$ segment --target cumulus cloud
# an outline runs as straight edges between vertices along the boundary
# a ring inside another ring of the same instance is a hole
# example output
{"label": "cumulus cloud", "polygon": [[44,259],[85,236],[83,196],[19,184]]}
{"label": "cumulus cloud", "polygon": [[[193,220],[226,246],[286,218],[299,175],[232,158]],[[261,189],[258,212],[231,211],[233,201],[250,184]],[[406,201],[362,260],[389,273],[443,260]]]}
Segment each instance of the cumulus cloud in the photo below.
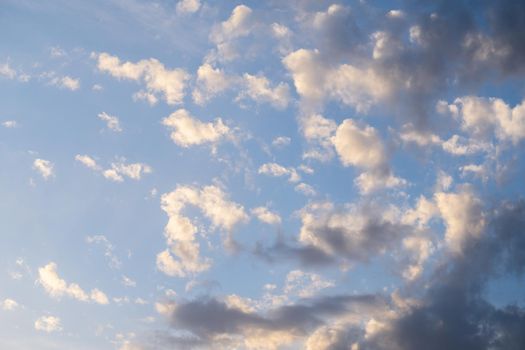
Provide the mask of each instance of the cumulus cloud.
{"label": "cumulus cloud", "polygon": [[0,304],[2,309],[6,311],[12,311],[18,308],[19,306],[18,302],[17,302],[14,300],[9,298],[5,298]]}
{"label": "cumulus cloud", "polygon": [[121,268],[122,264],[121,260],[116,256],[115,252],[115,248],[111,242],[103,235],[95,235],[91,236],[86,236],[86,243],[90,244],[99,245],[103,247],[104,251],[104,255],[108,261],[110,267],[116,269]]}
{"label": "cumulus cloud", "polygon": [[259,167],[258,172],[260,174],[276,177],[287,176],[289,182],[295,183],[301,180],[300,176],[294,168],[285,167],[276,163],[265,163]]}
{"label": "cumulus cloud", "polygon": [[318,51],[301,49],[291,53],[283,59],[283,63],[292,75],[296,90],[302,99],[303,107],[309,110],[318,110],[327,99],[336,100],[352,107],[359,112],[365,112],[378,101],[388,96],[390,91],[389,84],[372,69],[364,69],[348,64],[344,64],[337,66],[330,66],[322,58]]}
{"label": "cumulus cloud", "polygon": [[231,137],[231,130],[220,118],[208,123],[202,122],[194,117],[185,109],[179,109],[171,114],[171,115],[163,119],[162,123],[171,130],[170,138],[178,145],[185,148],[208,143],[209,144],[214,144],[226,138]]}
{"label": "cumulus cloud", "polygon": [[50,83],[59,87],[62,88],[68,89],[72,91],[78,90],[80,87],[80,80],[69,76],[66,76],[62,77],[55,77],[51,79]]}
{"label": "cumulus cloud", "polygon": [[115,132],[121,132],[122,130],[118,117],[110,115],[105,112],[102,112],[98,114],[98,118],[105,122],[106,122],[107,128]]}
{"label": "cumulus cloud", "polygon": [[34,326],[35,329],[41,331],[46,332],[48,333],[61,331],[62,329],[61,321],[59,317],[51,316],[42,316],[35,321]]}
{"label": "cumulus cloud", "polygon": [[92,54],[97,60],[97,66],[100,71],[108,73],[114,77],[120,79],[126,79],[141,82],[145,85],[145,89],[140,96],[144,96],[144,93],[152,95],[156,97],[160,94],[167,104],[172,105],[177,105],[183,102],[187,80],[191,77],[185,70],[179,68],[171,69],[166,68],[161,62],[153,58],[139,61],[135,63],[129,61],[123,62],[117,57],[106,53]]}
{"label": "cumulus cloud", "polygon": [[126,163],[126,158],[118,158],[118,161],[110,163],[110,168],[104,169],[90,156],[77,154],[74,159],[88,168],[93,170],[102,174],[103,177],[109,180],[117,182],[123,182],[125,177],[139,181],[145,174],[149,174],[153,171],[151,167],[144,163]]}
{"label": "cumulus cloud", "polygon": [[382,141],[375,128],[367,125],[361,126],[350,119],[346,119],[339,125],[335,134],[331,139],[343,165],[348,166],[353,166],[366,170],[356,178],[355,182],[363,193],[368,193],[380,188],[389,188],[401,186],[407,183],[405,180],[394,176],[391,171],[388,164],[388,155]]}
{"label": "cumulus cloud", "polygon": [[281,217],[276,213],[269,210],[268,208],[264,207],[256,207],[251,210],[252,214],[259,220],[262,222],[272,225],[277,225],[281,223]]}
{"label": "cumulus cloud", "polygon": [[248,216],[245,212],[243,206],[229,200],[227,194],[219,187],[211,185],[200,188],[189,186],[178,186],[174,191],[161,195],[161,208],[167,214],[169,219],[164,231],[167,245],[167,249],[157,254],[157,268],[168,275],[182,277],[204,271],[211,266],[211,259],[200,257],[200,245],[197,240],[198,228],[187,216],[183,215],[182,210],[188,205],[194,206],[200,209],[204,216],[210,220],[213,228],[224,230],[229,235],[224,244],[228,245],[232,244],[230,235],[235,226],[247,220]]}
{"label": "cumulus cloud", "polygon": [[216,45],[217,57],[219,60],[226,61],[231,61],[238,57],[237,49],[235,43],[236,39],[244,37],[250,34],[253,28],[254,24],[252,16],[252,9],[245,5],[238,5],[233,10],[229,18],[226,20],[215,26],[210,35],[210,40]]}
{"label": "cumulus cloud", "polygon": [[276,87],[271,87],[270,82],[267,78],[261,75],[252,75],[245,73],[242,78],[245,87],[237,97],[238,100],[248,97],[259,103],[266,102],[279,109],[283,109],[287,107],[290,97],[288,84],[280,82]]}
{"label": "cumulus cloud", "polygon": [[179,14],[183,14],[194,13],[198,11],[201,7],[201,5],[202,5],[200,0],[181,0],[177,3],[176,8],[176,12]]}
{"label": "cumulus cloud", "polygon": [[101,291],[95,288],[89,293],[85,292],[77,283],[68,283],[64,280],[60,278],[57,272],[57,263],[51,262],[46,265],[38,269],[39,277],[37,281],[51,297],[59,299],[64,296],[66,296],[80,301],[87,302],[91,301],[100,304],[108,304],[109,302],[107,296]]}
{"label": "cumulus cloud", "polygon": [[34,169],[46,180],[47,180],[55,175],[54,170],[54,165],[51,161],[38,158],[34,160],[33,165],[33,169]]}
{"label": "cumulus cloud", "polygon": [[4,126],[6,128],[16,128],[18,125],[17,121],[13,120],[8,120],[3,122],[2,121],[2,126]]}
{"label": "cumulus cloud", "polygon": [[202,105],[212,98],[230,88],[236,79],[228,75],[221,69],[215,68],[210,63],[205,63],[199,67],[197,71],[196,86],[192,93],[192,96],[195,103]]}

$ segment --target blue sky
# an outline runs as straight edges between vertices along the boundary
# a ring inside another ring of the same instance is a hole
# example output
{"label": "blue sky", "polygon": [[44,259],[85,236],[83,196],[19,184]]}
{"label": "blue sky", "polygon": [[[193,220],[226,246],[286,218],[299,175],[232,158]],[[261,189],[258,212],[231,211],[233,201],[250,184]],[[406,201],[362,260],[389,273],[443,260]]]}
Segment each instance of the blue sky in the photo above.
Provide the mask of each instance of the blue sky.
{"label": "blue sky", "polygon": [[0,347],[8,349],[290,349],[327,350],[438,349],[519,349],[525,347],[524,287],[525,215],[524,189],[525,89],[525,5],[514,1],[276,1],[52,1],[6,0],[0,6],[0,162],[0,234]]}

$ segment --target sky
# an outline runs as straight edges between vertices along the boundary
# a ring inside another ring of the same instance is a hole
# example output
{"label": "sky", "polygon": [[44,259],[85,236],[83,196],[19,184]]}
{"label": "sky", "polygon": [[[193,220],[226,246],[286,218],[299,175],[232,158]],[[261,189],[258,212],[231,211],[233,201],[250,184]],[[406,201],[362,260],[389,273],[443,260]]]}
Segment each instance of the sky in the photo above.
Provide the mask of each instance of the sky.
{"label": "sky", "polygon": [[113,350],[191,349],[320,350],[509,350],[525,348],[525,25],[525,2],[511,0],[355,1],[295,0],[286,1],[132,0],[3,0],[0,4],[0,246],[0,349],[88,349]]}

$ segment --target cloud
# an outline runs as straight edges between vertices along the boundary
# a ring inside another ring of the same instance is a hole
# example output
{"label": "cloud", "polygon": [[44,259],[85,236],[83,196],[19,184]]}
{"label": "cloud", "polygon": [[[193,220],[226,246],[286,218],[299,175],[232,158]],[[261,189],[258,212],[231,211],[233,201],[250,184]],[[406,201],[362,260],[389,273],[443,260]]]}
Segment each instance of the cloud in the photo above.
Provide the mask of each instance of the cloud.
{"label": "cloud", "polygon": [[5,298],[0,304],[1,308],[6,311],[12,311],[18,308],[19,306],[18,302],[17,302],[14,300],[9,298]]}
{"label": "cloud", "polygon": [[169,70],[160,62],[156,59],[152,58],[145,60],[141,60],[135,63],[127,61],[122,63],[119,58],[106,53],[92,54],[97,60],[97,66],[100,71],[108,73],[116,78],[138,81],[143,83],[146,89],[145,93],[155,96],[160,93],[168,105],[177,105],[183,102],[186,81],[190,78],[189,74],[184,70],[179,68]]}
{"label": "cloud", "polygon": [[106,122],[107,128],[115,132],[121,132],[122,130],[120,125],[119,120],[116,116],[112,116],[106,113],[106,112],[102,112],[98,114],[98,118]]}
{"label": "cloud", "polygon": [[301,49],[291,53],[283,59],[283,63],[290,72],[292,76],[296,90],[302,100],[302,108],[306,111],[314,112],[320,109],[326,99],[339,101],[354,108],[359,112],[365,112],[373,105],[389,95],[390,89],[388,82],[383,79],[372,69],[364,69],[348,64],[344,64],[337,66],[331,66],[325,62],[318,51]]}
{"label": "cloud", "polygon": [[201,7],[201,5],[202,5],[200,0],[179,0],[181,1],[177,2],[176,8],[176,12],[179,14],[183,14],[194,13],[198,11]]}
{"label": "cloud", "polygon": [[215,26],[210,35],[210,41],[216,44],[217,58],[222,61],[231,61],[238,57],[238,54],[235,45],[235,40],[246,36],[250,34],[254,25],[252,17],[252,9],[245,5],[238,5],[233,10],[230,17],[226,20]]}
{"label": "cloud", "polygon": [[86,302],[92,301],[99,304],[108,304],[109,302],[105,294],[96,288],[91,291],[90,294],[86,293],[78,284],[74,283],[69,284],[58,276],[56,263],[51,262],[46,265],[38,269],[39,277],[37,281],[51,297],[59,299],[58,298],[65,296],[81,301]]}
{"label": "cloud", "polygon": [[259,167],[258,172],[259,174],[263,174],[275,177],[287,176],[289,177],[288,181],[294,183],[300,181],[301,177],[294,168],[287,168],[280,165],[276,163],[265,163]]}
{"label": "cloud", "polygon": [[268,79],[261,75],[252,75],[245,73],[242,78],[245,88],[240,93],[237,98],[238,101],[248,97],[259,103],[266,102],[279,109],[283,109],[287,107],[290,99],[289,88],[287,84],[282,82],[272,88]]}
{"label": "cloud", "polygon": [[335,134],[331,139],[338,155],[341,161],[344,166],[353,166],[366,170],[355,179],[356,185],[360,188],[361,192],[368,193],[381,188],[389,188],[401,186],[406,184],[406,180],[393,176],[388,164],[388,156],[385,148],[375,128],[367,125],[360,126],[351,119],[346,119],[339,125]]}
{"label": "cloud", "polygon": [[211,260],[207,258],[203,259],[200,256],[200,245],[196,238],[198,229],[189,218],[182,214],[182,209],[188,205],[196,206],[212,223],[212,228],[221,229],[229,233],[225,245],[232,245],[231,231],[240,223],[247,221],[248,217],[244,210],[243,206],[228,200],[228,196],[218,187],[212,185],[199,188],[188,186],[178,186],[174,191],[161,195],[161,208],[167,214],[169,219],[164,232],[168,248],[157,255],[157,268],[168,275],[183,277],[189,274],[194,274],[208,269],[211,265]]}
{"label": "cloud", "polygon": [[288,295],[296,295],[301,298],[310,298],[317,294],[320,291],[326,288],[334,287],[336,282],[328,280],[324,280],[320,275],[314,273],[310,273],[299,270],[291,270],[287,275],[284,289],[284,293]]}
{"label": "cloud", "polygon": [[252,214],[256,216],[259,221],[272,225],[277,225],[281,223],[281,218],[277,213],[271,212],[268,208],[264,207],[256,207],[251,210]]}
{"label": "cloud", "polygon": [[454,117],[461,122],[461,128],[480,141],[488,138],[493,134],[500,140],[509,141],[516,144],[525,137],[525,100],[513,107],[511,107],[500,98],[487,98],[472,96],[467,96],[456,99],[445,111],[450,111]]}
{"label": "cloud", "polygon": [[283,136],[279,136],[272,140],[272,146],[277,147],[283,147],[289,145],[291,142],[291,138],[289,137]]}
{"label": "cloud", "polygon": [[66,88],[72,91],[78,90],[80,87],[80,80],[67,76],[61,78],[60,79],[57,84],[58,85],[64,88]]}
{"label": "cloud", "polygon": [[14,79],[17,75],[16,71],[9,65],[9,62],[5,62],[5,63],[0,64],[0,76],[9,79]]}
{"label": "cloud", "polygon": [[2,121],[2,126],[4,126],[6,128],[16,128],[18,125],[17,121],[13,120],[8,120],[3,122]]}
{"label": "cloud", "polygon": [[46,160],[38,158],[34,160],[33,165],[33,169],[40,173],[41,176],[46,180],[47,180],[51,177],[55,176],[53,163],[48,160]]}
{"label": "cloud", "polygon": [[315,190],[311,185],[304,183],[300,183],[294,187],[295,191],[303,194],[307,196],[314,196],[316,195],[316,191]]}
{"label": "cloud", "polygon": [[194,102],[200,105],[204,104],[212,98],[229,89],[236,79],[225,74],[223,70],[214,67],[208,63],[205,63],[199,67],[197,71],[196,86],[192,93],[192,95]]}
{"label": "cloud", "polygon": [[214,122],[203,123],[194,117],[185,109],[179,109],[163,119],[162,124],[172,130],[170,136],[173,141],[178,145],[185,148],[192,146],[208,143],[213,145],[221,140],[231,136],[231,131],[229,127],[224,124],[221,118],[217,118]]}
{"label": "cloud", "polygon": [[94,159],[87,155],[80,155],[78,153],[75,157],[75,160],[81,163],[85,166],[91,169],[95,170],[99,170],[100,168],[97,163]]}
{"label": "cloud", "polygon": [[126,159],[122,157],[115,162],[112,162],[110,168],[104,170],[101,166],[97,164],[96,160],[89,156],[77,154],[74,159],[88,168],[100,173],[107,179],[117,182],[123,182],[125,177],[135,180],[140,180],[145,174],[149,174],[153,171],[151,167],[144,163],[126,163]]}
{"label": "cloud", "polygon": [[103,235],[94,235],[92,236],[87,236],[85,241],[89,244],[94,244],[101,245],[104,249],[104,255],[108,261],[110,267],[114,269],[120,269],[122,265],[121,260],[116,256],[114,252],[115,248],[111,242]]}
{"label": "cloud", "polygon": [[59,317],[51,316],[42,316],[35,321],[34,326],[35,330],[43,331],[48,333],[61,331],[62,330],[61,321]]}

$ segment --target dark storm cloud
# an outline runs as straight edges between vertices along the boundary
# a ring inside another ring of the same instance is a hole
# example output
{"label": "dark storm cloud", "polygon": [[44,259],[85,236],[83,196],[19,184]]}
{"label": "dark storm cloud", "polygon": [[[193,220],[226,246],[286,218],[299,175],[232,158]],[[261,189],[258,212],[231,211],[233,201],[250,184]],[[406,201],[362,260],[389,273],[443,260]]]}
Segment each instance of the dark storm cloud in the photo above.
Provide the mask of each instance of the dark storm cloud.
{"label": "dark storm cloud", "polygon": [[287,331],[299,335],[305,335],[324,323],[325,319],[349,313],[364,312],[385,307],[386,303],[383,298],[373,295],[360,295],[356,296],[345,295],[326,297],[303,301],[297,304],[278,307],[268,311],[264,315],[254,312],[248,312],[228,306],[225,302],[215,299],[201,299],[178,304],[171,316],[172,326],[177,329],[187,331],[201,341],[212,341],[213,337],[220,334],[241,335],[247,330],[254,329],[273,331]]}
{"label": "dark storm cloud", "polygon": [[[340,263],[342,259],[353,262],[367,262],[389,250],[397,249],[403,238],[417,233],[414,227],[400,223],[384,217],[384,210],[375,204],[365,204],[357,208],[335,207],[328,210],[305,208],[303,214],[303,225],[300,231],[306,231],[315,237],[316,243],[315,245],[306,240],[286,240],[283,236],[279,236],[276,242],[272,246],[264,247],[260,242],[255,246],[254,254],[264,260],[271,262],[286,259],[298,261],[301,265],[309,267],[316,266],[323,266]],[[312,215],[313,220],[304,218]]]}
{"label": "dark storm cloud", "polygon": [[429,284],[429,291],[422,306],[414,308],[408,313],[392,323],[390,329],[363,343],[363,349],[401,349],[405,350],[428,349],[472,350],[477,349],[525,349],[525,309],[512,305],[499,309],[484,299],[484,288],[489,280],[495,277],[523,271],[525,260],[525,202],[522,201],[514,204],[506,203],[495,211],[490,227],[483,238],[478,240],[474,239],[469,242],[463,255],[442,264],[434,273]]}

